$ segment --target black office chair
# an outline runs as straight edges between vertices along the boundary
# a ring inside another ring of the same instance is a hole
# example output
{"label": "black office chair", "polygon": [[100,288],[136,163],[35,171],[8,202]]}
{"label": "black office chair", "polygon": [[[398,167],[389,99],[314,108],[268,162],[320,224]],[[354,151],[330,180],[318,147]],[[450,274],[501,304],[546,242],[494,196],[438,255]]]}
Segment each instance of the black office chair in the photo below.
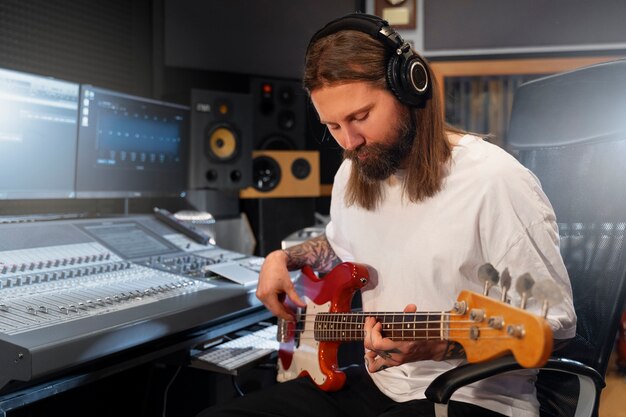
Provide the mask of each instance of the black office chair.
{"label": "black office chair", "polygon": [[[561,238],[561,251],[571,280],[575,307],[578,319],[576,336],[564,350],[557,352],[539,372],[536,383],[542,416],[597,416],[601,391],[605,385],[605,373],[615,342],[626,292],[626,60],[617,60],[543,78],[521,85],[516,92],[507,139],[508,148],[520,161],[537,175],[556,212]],[[438,415],[445,416],[449,399],[459,387],[499,373],[521,369],[510,356],[483,363],[463,365],[440,376],[429,387],[425,395],[436,403]]]}

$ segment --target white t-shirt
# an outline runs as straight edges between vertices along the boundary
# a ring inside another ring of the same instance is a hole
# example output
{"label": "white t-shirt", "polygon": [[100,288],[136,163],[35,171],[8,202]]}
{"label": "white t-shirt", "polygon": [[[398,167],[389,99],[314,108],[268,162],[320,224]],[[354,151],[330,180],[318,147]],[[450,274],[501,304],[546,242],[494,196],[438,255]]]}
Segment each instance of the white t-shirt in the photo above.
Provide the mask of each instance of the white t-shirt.
{"label": "white t-shirt", "polygon": [[[352,163],[344,160],[335,177],[330,214],[331,220],[326,229],[327,239],[341,260],[367,264],[376,271],[377,278],[370,281],[362,291],[363,311],[401,311],[409,303],[417,304],[417,311],[450,311],[460,292],[465,289],[482,294],[484,285],[477,279],[477,270],[482,264],[491,263],[499,272],[508,267],[515,289],[515,279],[524,273],[529,272],[536,282],[546,279],[553,280],[562,290],[563,302],[550,309],[548,317],[556,339],[564,339],[574,337],[576,320],[568,275],[559,251],[559,237],[554,213],[535,176],[504,150],[477,137],[466,135],[452,151],[452,160],[441,191],[434,196],[416,204],[403,197],[401,181],[390,181],[385,185],[383,203],[372,212],[354,205],[347,207],[343,198]],[[484,380],[458,390],[451,399],[476,404],[506,415],[517,416],[538,416],[538,405],[535,388],[536,370],[524,370]],[[460,360],[448,361],[422,361],[400,365],[370,375],[384,394],[399,402],[422,398],[429,383],[438,375],[460,364]],[[527,309],[539,314],[538,303],[531,299]],[[512,305],[519,306],[519,295],[511,290]],[[499,299],[499,290],[494,288],[489,294]],[[402,179],[401,171],[395,179]]]}

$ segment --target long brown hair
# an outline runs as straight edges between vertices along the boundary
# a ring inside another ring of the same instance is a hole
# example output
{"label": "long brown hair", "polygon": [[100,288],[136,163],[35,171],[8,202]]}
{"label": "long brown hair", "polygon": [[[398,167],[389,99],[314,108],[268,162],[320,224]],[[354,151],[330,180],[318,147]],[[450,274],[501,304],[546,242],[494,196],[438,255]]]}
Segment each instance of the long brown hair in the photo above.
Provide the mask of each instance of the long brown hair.
{"label": "long brown hair", "polygon": [[[364,81],[375,87],[387,89],[386,74],[386,64],[391,52],[383,44],[364,33],[351,30],[345,30],[322,38],[309,46],[306,57],[303,84],[309,94],[317,88],[357,81]],[[432,90],[431,97],[421,109],[406,106],[407,116],[413,119],[416,135],[406,161],[406,174],[403,185],[404,194],[414,203],[432,196],[441,189],[445,170],[445,164],[451,157],[451,146],[447,139],[447,131],[458,131],[445,124],[436,81],[428,64],[426,63]],[[352,171],[347,188],[346,203],[350,205],[355,203],[369,210],[373,210],[383,199],[381,182],[372,182],[361,179],[356,169]]]}

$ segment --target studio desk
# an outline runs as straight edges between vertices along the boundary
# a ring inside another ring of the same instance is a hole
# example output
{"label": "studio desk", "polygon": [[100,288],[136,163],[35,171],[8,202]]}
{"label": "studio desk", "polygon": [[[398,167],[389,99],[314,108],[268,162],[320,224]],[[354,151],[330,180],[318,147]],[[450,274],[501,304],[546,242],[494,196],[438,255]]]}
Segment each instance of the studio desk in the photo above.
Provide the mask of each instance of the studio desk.
{"label": "studio desk", "polygon": [[259,303],[254,294],[261,258],[247,256],[212,245],[198,244],[149,215],[107,218],[0,224],[0,416],[8,416],[9,412],[108,376],[173,353],[189,351],[195,345],[270,318],[269,312]]}

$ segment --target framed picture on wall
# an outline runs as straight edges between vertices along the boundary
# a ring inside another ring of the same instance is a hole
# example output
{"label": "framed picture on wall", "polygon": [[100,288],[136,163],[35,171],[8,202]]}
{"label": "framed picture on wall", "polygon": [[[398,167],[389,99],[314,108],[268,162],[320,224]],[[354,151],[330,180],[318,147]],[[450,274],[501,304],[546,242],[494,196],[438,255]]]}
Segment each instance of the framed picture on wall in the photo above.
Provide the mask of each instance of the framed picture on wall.
{"label": "framed picture on wall", "polygon": [[416,29],[416,0],[375,0],[375,14],[388,21],[390,25],[391,25],[398,29]]}

